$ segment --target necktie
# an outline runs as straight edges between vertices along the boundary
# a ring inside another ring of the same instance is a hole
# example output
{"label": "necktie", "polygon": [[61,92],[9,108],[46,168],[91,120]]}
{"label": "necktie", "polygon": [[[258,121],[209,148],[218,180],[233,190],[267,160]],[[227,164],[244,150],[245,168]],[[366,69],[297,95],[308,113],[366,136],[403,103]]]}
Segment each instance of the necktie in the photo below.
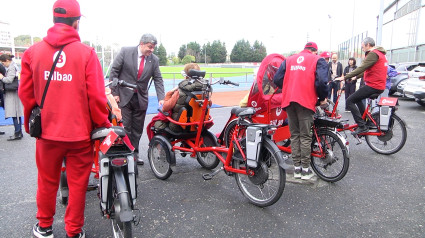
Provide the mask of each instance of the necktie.
{"label": "necktie", "polygon": [[145,57],[144,54],[141,58],[141,59],[138,72],[137,79],[138,81],[143,71],[144,67],[144,61]]}

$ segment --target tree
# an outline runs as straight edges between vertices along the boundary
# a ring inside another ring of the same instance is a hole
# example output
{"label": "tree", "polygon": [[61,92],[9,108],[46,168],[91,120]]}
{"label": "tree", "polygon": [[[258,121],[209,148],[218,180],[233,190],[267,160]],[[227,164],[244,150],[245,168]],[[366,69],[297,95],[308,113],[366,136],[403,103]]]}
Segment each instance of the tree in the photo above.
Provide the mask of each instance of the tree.
{"label": "tree", "polygon": [[180,58],[182,60],[186,55],[186,51],[187,49],[186,45],[182,45],[179,50],[178,54],[178,58]]}
{"label": "tree", "polygon": [[261,62],[266,56],[267,55],[266,48],[262,43],[257,40],[254,42],[253,49],[252,58],[252,62]]}
{"label": "tree", "polygon": [[156,55],[159,57],[159,64],[160,66],[164,66],[167,65],[167,60],[168,62],[167,57],[166,50],[162,43],[161,42],[159,46],[155,48],[154,53]]}
{"label": "tree", "polygon": [[186,56],[187,55],[191,55],[195,57],[195,62],[203,62],[201,55],[201,46],[196,42],[191,42],[187,44]]}
{"label": "tree", "polygon": [[172,60],[173,64],[177,65],[177,63],[178,65],[181,61],[179,57],[173,57]]}
{"label": "tree", "polygon": [[[28,47],[32,45],[31,38],[31,36],[29,35],[20,35],[14,38],[14,42],[15,46],[21,46]],[[39,37],[33,37],[33,43],[36,43],[41,41],[42,39]]]}
{"label": "tree", "polygon": [[207,57],[209,54],[211,61],[211,63],[224,63],[226,60],[227,55],[227,51],[224,41],[223,43],[219,40],[214,40],[209,50],[207,47]]}
{"label": "tree", "polygon": [[237,42],[236,42],[232,50],[230,57],[231,62],[252,62],[252,50],[249,41],[246,41],[243,39]]}
{"label": "tree", "polygon": [[195,57],[191,55],[188,55],[184,56],[184,57],[181,62],[184,64],[186,64],[190,63],[195,62]]}

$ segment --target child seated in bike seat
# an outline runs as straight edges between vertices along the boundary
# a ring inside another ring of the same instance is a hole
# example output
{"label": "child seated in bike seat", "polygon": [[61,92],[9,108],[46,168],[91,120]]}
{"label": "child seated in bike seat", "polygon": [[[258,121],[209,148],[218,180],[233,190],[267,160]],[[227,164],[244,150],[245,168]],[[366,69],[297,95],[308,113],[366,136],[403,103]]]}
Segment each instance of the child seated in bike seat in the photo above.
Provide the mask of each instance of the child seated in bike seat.
{"label": "child seated in bike seat", "polygon": [[[185,65],[184,70],[184,74],[185,80],[179,83],[178,87],[175,88],[168,92],[167,93],[164,99],[164,104],[162,110],[164,112],[171,112],[171,119],[178,121],[183,107],[187,107],[186,102],[185,104],[189,92],[198,91],[202,91],[202,83],[192,79],[189,72],[191,69],[200,70],[199,64],[194,63],[190,63]],[[182,127],[173,123],[168,123],[162,120],[158,120],[160,121],[156,121],[154,125],[155,129],[163,129],[168,126],[172,131],[176,132],[180,132],[183,130]]]}

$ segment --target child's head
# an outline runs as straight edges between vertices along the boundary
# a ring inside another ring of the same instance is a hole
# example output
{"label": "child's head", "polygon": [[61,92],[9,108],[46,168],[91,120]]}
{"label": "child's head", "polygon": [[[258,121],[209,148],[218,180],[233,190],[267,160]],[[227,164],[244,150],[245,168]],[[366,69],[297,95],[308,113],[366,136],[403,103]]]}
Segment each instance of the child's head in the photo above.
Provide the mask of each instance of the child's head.
{"label": "child's head", "polygon": [[194,63],[188,63],[190,64],[186,64],[184,68],[184,71],[187,76],[186,77],[186,78],[190,78],[189,72],[191,69],[200,70],[200,68],[198,64]]}

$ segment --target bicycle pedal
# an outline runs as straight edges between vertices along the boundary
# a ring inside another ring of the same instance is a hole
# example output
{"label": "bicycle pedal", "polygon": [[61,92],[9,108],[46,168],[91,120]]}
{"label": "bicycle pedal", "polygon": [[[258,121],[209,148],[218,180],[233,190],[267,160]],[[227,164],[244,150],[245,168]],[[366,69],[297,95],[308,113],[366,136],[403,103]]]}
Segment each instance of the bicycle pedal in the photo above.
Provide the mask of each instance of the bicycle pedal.
{"label": "bicycle pedal", "polygon": [[204,180],[210,180],[217,174],[222,170],[224,169],[222,168],[218,169],[217,170],[212,172],[212,173],[203,174],[202,176]]}

